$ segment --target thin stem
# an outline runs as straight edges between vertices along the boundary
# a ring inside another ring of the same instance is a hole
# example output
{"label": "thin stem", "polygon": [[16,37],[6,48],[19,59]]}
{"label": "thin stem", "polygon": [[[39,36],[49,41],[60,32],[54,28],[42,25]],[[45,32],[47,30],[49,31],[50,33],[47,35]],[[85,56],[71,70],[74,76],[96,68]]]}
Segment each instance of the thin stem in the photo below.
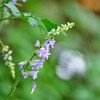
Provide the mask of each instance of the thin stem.
{"label": "thin stem", "polygon": [[[0,19],[0,21],[13,19],[21,18],[24,19],[22,17],[10,16],[9,17],[3,18]],[[26,16],[29,17],[33,17],[31,16]]]}
{"label": "thin stem", "polygon": [[0,19],[0,21],[12,19],[14,19],[18,17],[14,17],[10,16],[5,18]]}
{"label": "thin stem", "polygon": [[[16,87],[22,78],[22,74],[21,73],[13,85],[10,91],[5,99],[6,100],[7,100],[7,98],[11,95],[12,91],[13,93],[14,91],[16,88]],[[37,53],[33,53],[32,57],[30,59],[27,63],[25,67],[24,68],[24,72],[26,70],[29,65],[29,63],[33,58],[36,54]]]}

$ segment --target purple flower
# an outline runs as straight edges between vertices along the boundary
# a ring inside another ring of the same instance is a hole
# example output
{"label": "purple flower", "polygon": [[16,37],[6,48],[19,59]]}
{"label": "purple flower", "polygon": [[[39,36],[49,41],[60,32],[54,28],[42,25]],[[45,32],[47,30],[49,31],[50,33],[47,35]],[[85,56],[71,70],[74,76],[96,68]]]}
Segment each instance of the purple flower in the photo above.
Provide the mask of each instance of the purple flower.
{"label": "purple flower", "polygon": [[43,58],[41,59],[43,60],[48,59],[49,55],[50,55],[49,50],[43,47],[39,49],[38,52],[39,57]]}
{"label": "purple flower", "polygon": [[48,40],[44,43],[44,47],[47,49],[50,49],[50,45],[53,49],[55,42],[54,38],[50,40]]}
{"label": "purple flower", "polygon": [[33,93],[35,88],[36,88],[36,85],[33,81],[32,85],[32,89],[31,94]]}
{"label": "purple flower", "polygon": [[34,78],[32,79],[36,79],[37,77],[37,75],[38,71],[32,71],[28,74]]}
{"label": "purple flower", "polygon": [[12,2],[16,3],[18,1],[16,0],[12,0]]}
{"label": "purple flower", "polygon": [[53,49],[54,47],[54,45],[56,41],[55,42],[54,37],[51,41],[50,39],[50,45]]}
{"label": "purple flower", "polygon": [[27,73],[23,71],[22,74],[25,79],[29,77],[28,76]]}
{"label": "purple flower", "polygon": [[[12,2],[16,3],[18,1],[16,0],[12,0]],[[26,0],[22,0],[22,2],[26,2]]]}
{"label": "purple flower", "polygon": [[20,70],[22,70],[24,65],[27,63],[24,61],[22,63],[21,61],[18,65]]}
{"label": "purple flower", "polygon": [[51,46],[50,40],[47,40],[44,44],[44,46],[46,49],[50,49],[50,44]]}
{"label": "purple flower", "polygon": [[51,29],[50,33],[51,31],[52,33],[55,32],[55,29]]}
{"label": "purple flower", "polygon": [[40,41],[38,39],[35,44],[35,46],[39,47],[40,45]]}
{"label": "purple flower", "polygon": [[42,68],[43,64],[43,61],[42,60],[38,60],[34,62],[31,62],[30,65],[32,66],[32,70],[35,70],[37,66],[37,68]]}
{"label": "purple flower", "polygon": [[26,0],[23,0],[21,1],[26,2]]}

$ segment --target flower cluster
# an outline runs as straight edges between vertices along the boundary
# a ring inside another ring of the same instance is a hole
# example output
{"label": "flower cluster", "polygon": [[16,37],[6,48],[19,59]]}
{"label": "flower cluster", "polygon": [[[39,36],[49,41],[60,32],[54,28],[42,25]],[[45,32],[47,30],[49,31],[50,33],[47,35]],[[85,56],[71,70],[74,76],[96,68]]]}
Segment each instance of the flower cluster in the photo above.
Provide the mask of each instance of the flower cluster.
{"label": "flower cluster", "polygon": [[14,66],[16,65],[12,62],[12,55],[11,57],[12,51],[13,50],[9,50],[9,46],[5,45],[4,45],[1,51],[1,55],[3,56],[3,60],[5,60],[5,63],[10,69],[11,74],[14,79],[15,77],[15,73],[14,68],[15,70]]}
{"label": "flower cluster", "polygon": [[[18,0],[12,0],[12,2],[16,3]],[[22,0],[22,2],[26,2],[26,0]]]}
{"label": "flower cluster", "polygon": [[[34,79],[38,78],[37,77],[38,72],[40,72],[37,70],[43,67],[43,63],[47,60],[49,59],[47,58],[51,55],[50,50],[50,48],[53,48],[55,43],[54,36],[54,35],[58,35],[63,32],[68,30],[68,29],[73,27],[74,25],[74,23],[69,23],[66,25],[67,24],[63,25],[63,23],[60,27],[59,25],[55,31],[55,29],[51,29],[50,33],[49,31],[46,38],[47,40],[41,45],[40,41],[38,39],[36,42],[34,46],[39,47],[37,48],[40,48],[35,51],[36,55],[38,58],[37,60],[31,61],[23,61],[18,64],[19,65],[19,69],[22,71],[22,75],[25,79],[29,77],[30,76]],[[26,71],[25,68],[26,68],[25,65],[28,66],[26,65],[30,65],[32,70],[30,71]],[[34,81],[32,84],[32,92],[30,93],[34,93],[33,92],[36,87],[36,85]]]}
{"label": "flower cluster", "polygon": [[[36,53],[39,59],[37,60],[32,61],[29,63],[31,67],[32,70],[30,71],[25,71],[24,69],[24,65],[28,64],[27,63],[27,61],[23,61],[18,64],[19,66],[19,68],[22,72],[22,76],[23,74],[24,79],[28,78],[28,76],[30,76],[34,79],[38,78],[37,77],[38,72],[40,72],[37,70],[43,67],[43,63],[44,63],[46,59],[47,61],[50,54],[50,48],[53,48],[55,43],[54,37],[53,39],[47,39],[45,43],[41,46],[40,41],[38,40],[36,41],[35,46],[40,48],[37,50],[36,49]],[[32,92],[31,92],[32,94],[36,86],[35,82],[33,82],[32,85]]]}

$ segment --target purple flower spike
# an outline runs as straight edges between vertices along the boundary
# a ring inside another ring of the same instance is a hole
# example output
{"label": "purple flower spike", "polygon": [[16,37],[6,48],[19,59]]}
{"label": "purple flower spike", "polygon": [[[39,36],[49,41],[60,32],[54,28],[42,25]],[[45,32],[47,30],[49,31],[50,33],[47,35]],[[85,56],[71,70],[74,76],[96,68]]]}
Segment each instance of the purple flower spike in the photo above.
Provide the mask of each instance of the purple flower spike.
{"label": "purple flower spike", "polygon": [[22,72],[22,74],[25,79],[29,77],[28,76],[26,72]]}
{"label": "purple flower spike", "polygon": [[44,46],[46,49],[50,49],[50,45],[53,49],[55,42],[54,38],[51,40],[47,40],[44,45]]}
{"label": "purple flower spike", "polygon": [[49,55],[50,55],[49,50],[44,48],[45,47],[43,47],[39,49],[38,52],[39,57],[43,58],[41,59],[43,60],[48,59]]}
{"label": "purple flower spike", "polygon": [[36,66],[38,68],[42,68],[43,65],[43,61],[42,60],[38,60],[34,62],[31,62],[30,65],[32,66],[32,70],[36,69]]}
{"label": "purple flower spike", "polygon": [[54,47],[54,45],[56,41],[55,42],[54,38],[50,41],[51,45],[50,45],[53,49]]}
{"label": "purple flower spike", "polygon": [[22,70],[24,65],[25,65],[25,60],[24,62],[20,62],[18,65],[20,70]]}
{"label": "purple flower spike", "polygon": [[44,44],[44,46],[46,49],[50,49],[50,44],[51,46],[50,40],[47,40]]}
{"label": "purple flower spike", "polygon": [[35,46],[40,47],[40,41],[38,39],[35,44]]}
{"label": "purple flower spike", "polygon": [[34,78],[32,79],[36,79],[37,77],[37,75],[38,71],[32,71],[28,74]]}
{"label": "purple flower spike", "polygon": [[32,85],[32,89],[31,94],[33,93],[35,88],[36,88],[36,85],[33,81]]}

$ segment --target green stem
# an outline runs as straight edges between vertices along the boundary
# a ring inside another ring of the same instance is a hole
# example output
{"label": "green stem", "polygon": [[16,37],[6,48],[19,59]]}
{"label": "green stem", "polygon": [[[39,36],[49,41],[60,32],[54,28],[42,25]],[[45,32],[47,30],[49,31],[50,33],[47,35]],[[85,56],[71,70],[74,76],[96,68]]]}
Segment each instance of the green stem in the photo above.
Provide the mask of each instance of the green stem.
{"label": "green stem", "polygon": [[[10,16],[9,17],[3,18],[0,19],[0,21],[13,19],[19,19],[17,18],[22,19],[24,19],[22,17]],[[29,17],[33,17],[31,16],[26,16]]]}
{"label": "green stem", "polygon": [[[16,87],[22,78],[22,74],[20,74],[18,78],[17,78],[10,91],[5,99],[6,100],[7,100],[7,98],[13,93],[11,92],[15,92],[13,91],[17,88]],[[36,54],[37,53],[33,53],[32,57],[30,59],[27,63],[25,67],[24,68],[24,72],[26,70],[29,65],[29,63],[33,58]]]}
{"label": "green stem", "polygon": [[17,18],[18,17],[14,17],[10,16],[5,18],[0,19],[0,21],[13,19]]}

